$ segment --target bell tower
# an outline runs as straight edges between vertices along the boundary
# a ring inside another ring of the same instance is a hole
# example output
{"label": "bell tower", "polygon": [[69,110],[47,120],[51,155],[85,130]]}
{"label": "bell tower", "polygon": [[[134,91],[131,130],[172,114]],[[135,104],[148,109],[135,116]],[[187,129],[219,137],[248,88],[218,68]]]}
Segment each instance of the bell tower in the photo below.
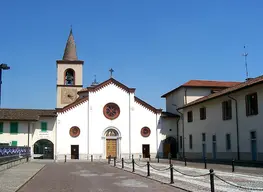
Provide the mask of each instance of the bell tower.
{"label": "bell tower", "polygon": [[58,108],[62,108],[67,105],[73,102],[77,99],[78,95],[77,94],[78,91],[83,88],[83,67],[84,61],[78,60],[75,41],[73,35],[72,30],[71,28],[70,32],[66,45],[64,52],[64,54],[62,60],[58,60],[56,61],[57,67],[57,83],[56,87],[57,95],[57,102],[56,107]]}

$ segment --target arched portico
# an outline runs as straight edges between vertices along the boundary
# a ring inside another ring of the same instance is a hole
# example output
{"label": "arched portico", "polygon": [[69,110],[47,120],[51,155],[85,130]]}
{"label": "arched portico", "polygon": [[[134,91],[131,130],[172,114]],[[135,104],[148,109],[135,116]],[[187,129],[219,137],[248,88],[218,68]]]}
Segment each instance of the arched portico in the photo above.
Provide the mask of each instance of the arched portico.
{"label": "arched portico", "polygon": [[120,143],[121,138],[121,134],[119,130],[115,127],[109,127],[105,129],[102,134],[103,146],[103,156],[106,158],[110,157],[109,156],[118,158],[120,157],[121,147],[121,141]]}
{"label": "arched portico", "polygon": [[176,140],[175,138],[170,136],[171,137],[167,137],[163,142],[163,156],[164,158],[168,158],[168,154],[171,153],[172,157],[172,158],[176,158],[177,150],[176,144],[177,144]]}
{"label": "arched portico", "polygon": [[54,144],[49,140],[45,139],[41,139],[37,141],[34,144],[33,150],[34,156],[35,158],[44,159],[53,159],[54,157]]}

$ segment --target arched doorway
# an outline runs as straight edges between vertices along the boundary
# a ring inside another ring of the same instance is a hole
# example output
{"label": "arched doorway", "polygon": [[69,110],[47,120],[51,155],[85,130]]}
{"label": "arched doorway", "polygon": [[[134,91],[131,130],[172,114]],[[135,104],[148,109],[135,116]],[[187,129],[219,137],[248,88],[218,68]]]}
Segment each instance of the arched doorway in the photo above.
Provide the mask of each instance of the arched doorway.
{"label": "arched doorway", "polygon": [[109,128],[105,130],[103,136],[105,143],[105,155],[107,159],[110,155],[112,158],[117,157],[115,158],[119,157],[120,148],[120,144],[119,140],[120,138],[120,134],[118,130],[114,128]]}
{"label": "arched doorway", "polygon": [[168,158],[168,154],[171,153],[172,157],[172,158],[176,158],[177,151],[176,144],[176,139],[173,137],[168,137],[164,140],[163,145],[163,156],[164,158]]}
{"label": "arched doorway", "polygon": [[34,155],[36,155],[35,159],[53,159],[54,157],[54,144],[50,141],[46,139],[41,139],[36,142],[35,141],[33,152],[34,150]]}

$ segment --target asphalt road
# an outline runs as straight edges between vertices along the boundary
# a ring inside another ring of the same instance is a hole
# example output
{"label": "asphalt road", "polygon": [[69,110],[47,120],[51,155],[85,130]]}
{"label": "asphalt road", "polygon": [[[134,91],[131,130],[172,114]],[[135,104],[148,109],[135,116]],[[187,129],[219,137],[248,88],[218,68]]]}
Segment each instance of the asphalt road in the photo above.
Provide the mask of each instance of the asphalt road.
{"label": "asphalt road", "polygon": [[178,192],[183,191],[173,187],[127,172],[110,166],[104,163],[92,163],[48,163],[45,168],[41,171],[17,192],[119,192],[130,192],[134,191],[145,192]]}

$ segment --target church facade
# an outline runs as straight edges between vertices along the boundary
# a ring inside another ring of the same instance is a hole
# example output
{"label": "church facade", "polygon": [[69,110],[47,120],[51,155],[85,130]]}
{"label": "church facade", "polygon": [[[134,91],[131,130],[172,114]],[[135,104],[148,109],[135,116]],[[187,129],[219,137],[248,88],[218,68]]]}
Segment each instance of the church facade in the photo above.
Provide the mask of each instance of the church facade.
{"label": "church facade", "polygon": [[56,145],[55,149],[57,159],[64,159],[66,154],[67,159],[89,159],[92,155],[94,159],[112,157],[123,158],[129,158],[133,155],[138,158],[146,158],[156,156],[159,146],[160,139],[162,139],[158,127],[162,110],[153,107],[135,96],[135,88],[130,88],[116,80],[112,76],[112,68],[110,78],[101,83],[94,82],[90,87],[83,88],[83,69],[84,61],[78,60],[74,38],[71,29],[67,42],[64,53],[63,59],[57,61],[57,104]]}

